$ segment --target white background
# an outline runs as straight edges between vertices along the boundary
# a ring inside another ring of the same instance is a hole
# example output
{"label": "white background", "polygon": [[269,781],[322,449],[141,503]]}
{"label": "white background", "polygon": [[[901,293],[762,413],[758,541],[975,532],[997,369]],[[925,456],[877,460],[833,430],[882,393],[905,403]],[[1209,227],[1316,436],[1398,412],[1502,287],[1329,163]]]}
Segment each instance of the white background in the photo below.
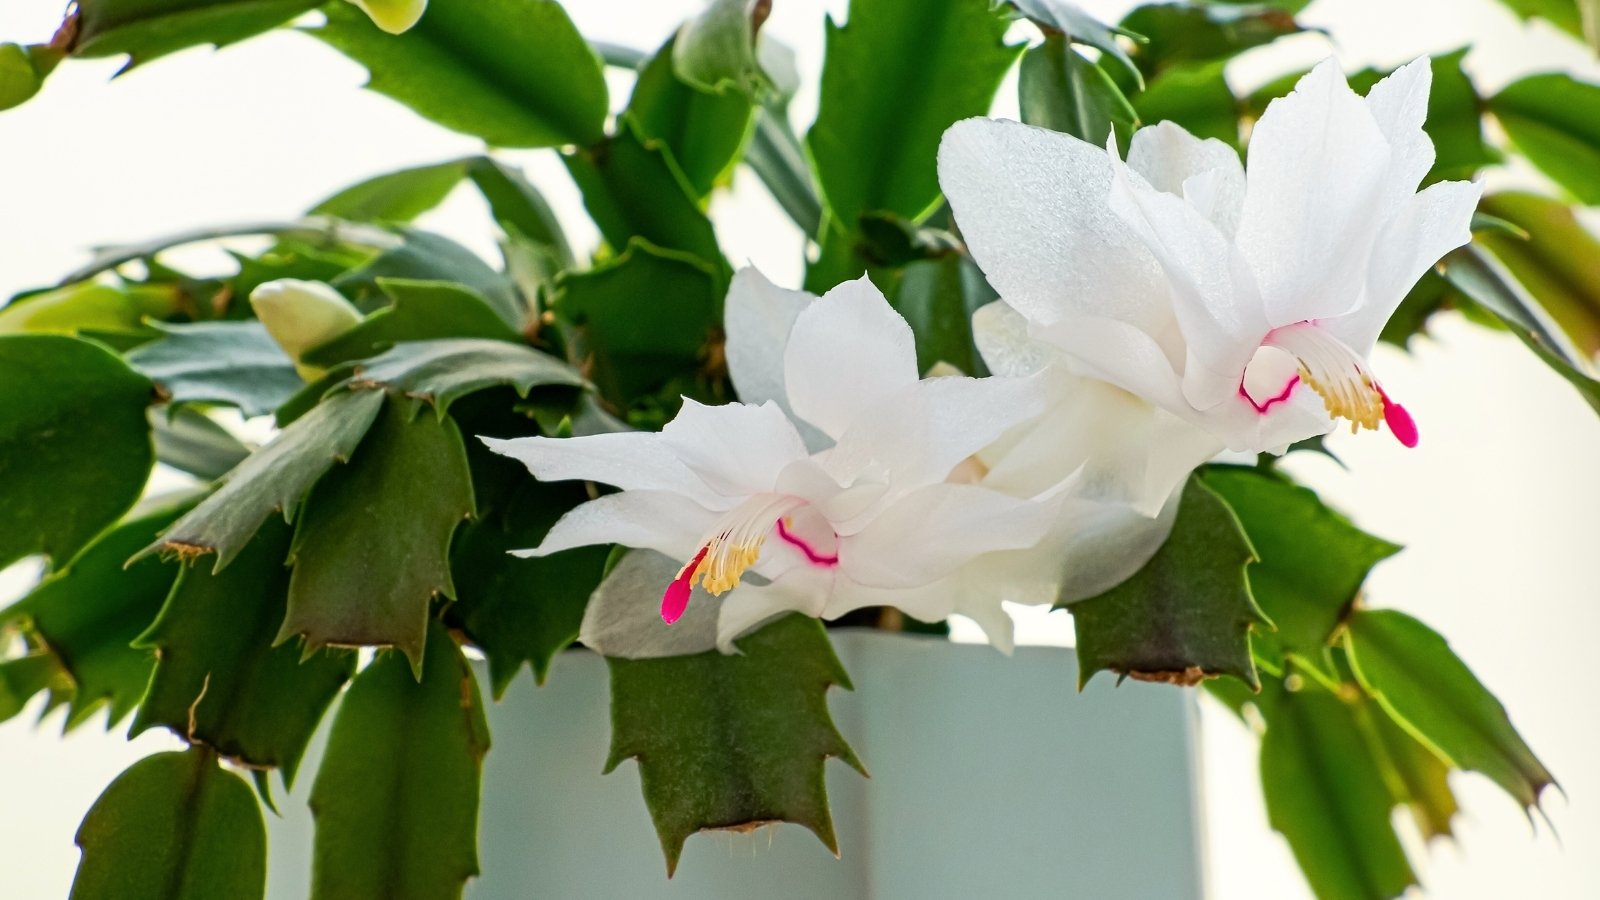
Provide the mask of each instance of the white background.
{"label": "white background", "polygon": [[[1509,339],[1444,320],[1410,357],[1384,350],[1375,362],[1392,394],[1404,399],[1422,427],[1423,445],[1409,453],[1381,435],[1333,440],[1350,471],[1313,459],[1293,466],[1370,531],[1408,545],[1403,555],[1380,566],[1369,586],[1370,603],[1412,611],[1439,629],[1513,712],[1514,721],[1566,788],[1547,803],[1562,839],[1531,827],[1513,804],[1479,776],[1455,776],[1463,807],[1456,845],[1435,845],[1421,868],[1433,898],[1600,898],[1600,707],[1591,691],[1600,613],[1596,609],[1592,514],[1600,494],[1600,422],[1570,390]],[[386,99],[361,91],[362,70],[307,37],[278,33],[224,51],[192,50],[108,83],[115,62],[65,64],[32,103],[0,115],[0,296],[50,282],[84,259],[85,249],[210,223],[289,217],[342,186],[378,172],[473,152],[476,142],[432,127]],[[1335,52],[1350,69],[1476,44],[1468,65],[1486,92],[1525,72],[1559,67],[1595,78],[1600,70],[1580,47],[1542,26],[1524,27],[1490,0],[1317,0],[1301,18],[1329,29],[1338,43],[1310,34],[1243,57],[1229,71],[1237,87],[1247,87]],[[36,729],[27,714],[0,727],[0,897],[64,897],[78,857],[71,835],[93,798],[126,763],[170,740],[150,735],[131,744],[88,727],[62,741],[57,718]],[[1266,825],[1256,780],[1253,739],[1242,726],[1208,705],[1204,722],[1212,889],[1218,900],[1290,900],[1307,895],[1286,846]],[[753,178],[741,171],[733,190],[713,204],[725,248],[736,263],[755,262],[780,282],[799,283],[800,239]],[[699,0],[572,0],[567,4],[585,35],[641,47],[655,47]],[[824,10],[843,17],[844,0],[777,0],[767,31],[797,49],[808,89],[794,104],[802,130],[814,110]],[[514,154],[551,198],[580,246],[596,239],[561,168],[549,151]],[[60,19],[57,0],[8,0],[0,9],[0,40],[44,41]],[[425,221],[493,257],[493,245],[477,202],[462,192]],[[1024,622],[1023,640],[1053,641],[1066,631],[1060,615]],[[30,574],[21,566],[0,577],[0,594],[12,595]],[[1132,4],[1106,0],[1085,6],[1112,19]],[[614,104],[626,98],[627,78],[613,75]],[[1009,84],[996,112],[1015,114]]]}

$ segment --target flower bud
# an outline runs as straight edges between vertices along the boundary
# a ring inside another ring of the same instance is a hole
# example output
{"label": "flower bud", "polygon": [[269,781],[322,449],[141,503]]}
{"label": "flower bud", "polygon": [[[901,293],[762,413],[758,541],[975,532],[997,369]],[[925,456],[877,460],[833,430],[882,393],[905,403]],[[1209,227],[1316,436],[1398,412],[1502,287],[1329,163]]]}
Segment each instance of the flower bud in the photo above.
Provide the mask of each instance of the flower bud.
{"label": "flower bud", "polygon": [[408,30],[420,20],[426,10],[427,0],[348,0],[363,10],[380,29],[391,34],[400,34]]}
{"label": "flower bud", "polygon": [[250,295],[250,302],[257,316],[270,335],[295,362],[300,375],[309,381],[323,374],[320,368],[301,364],[300,357],[307,352],[329,342],[361,322],[363,317],[352,304],[331,287],[323,283],[291,279],[281,279],[259,285]]}

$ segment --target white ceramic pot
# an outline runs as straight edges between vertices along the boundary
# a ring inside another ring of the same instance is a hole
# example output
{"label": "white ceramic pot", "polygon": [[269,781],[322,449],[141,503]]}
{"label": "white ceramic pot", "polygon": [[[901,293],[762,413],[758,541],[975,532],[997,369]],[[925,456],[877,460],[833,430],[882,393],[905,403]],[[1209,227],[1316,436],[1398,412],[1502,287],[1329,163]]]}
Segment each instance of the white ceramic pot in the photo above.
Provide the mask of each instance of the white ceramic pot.
{"label": "white ceramic pot", "polygon": [[[1098,678],[1080,695],[1072,650],[1023,646],[1009,659],[988,647],[870,631],[835,631],[832,641],[857,689],[830,692],[835,721],[873,776],[866,780],[839,761],[829,761],[827,782],[842,856],[836,860],[808,830],[787,823],[747,834],[719,832],[691,836],[670,882],[640,791],[636,766],[627,762],[611,775],[600,774],[609,746],[608,679],[605,662],[588,651],[569,651],[557,659],[545,688],[522,676],[488,712],[494,742],[485,764],[480,837],[481,877],[467,886],[469,900],[655,898],[798,900],[938,900],[942,898],[1084,898],[1088,900],[1200,900],[1204,897],[1195,756],[1195,711],[1192,691]],[[303,900],[309,880],[310,819],[303,803],[314,773],[307,771],[271,829],[269,900]]]}

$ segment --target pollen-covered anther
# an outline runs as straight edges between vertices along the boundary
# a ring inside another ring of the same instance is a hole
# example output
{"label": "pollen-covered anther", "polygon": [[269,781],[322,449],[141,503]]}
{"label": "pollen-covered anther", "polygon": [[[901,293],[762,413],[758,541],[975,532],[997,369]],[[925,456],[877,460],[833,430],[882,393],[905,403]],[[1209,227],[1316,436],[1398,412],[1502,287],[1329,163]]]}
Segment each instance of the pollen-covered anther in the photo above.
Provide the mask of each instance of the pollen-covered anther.
{"label": "pollen-covered anther", "polygon": [[1304,322],[1273,330],[1263,344],[1277,347],[1293,356],[1298,364],[1300,379],[1321,397],[1330,416],[1350,421],[1352,433],[1362,428],[1376,430],[1385,417],[1385,403],[1383,394],[1360,356],[1337,338],[1312,322]]}
{"label": "pollen-covered anther", "polygon": [[1381,394],[1372,380],[1363,373],[1359,379],[1341,378],[1330,383],[1319,378],[1303,365],[1300,370],[1301,379],[1321,397],[1330,416],[1349,420],[1353,434],[1363,428],[1376,430],[1384,417],[1384,406]]}

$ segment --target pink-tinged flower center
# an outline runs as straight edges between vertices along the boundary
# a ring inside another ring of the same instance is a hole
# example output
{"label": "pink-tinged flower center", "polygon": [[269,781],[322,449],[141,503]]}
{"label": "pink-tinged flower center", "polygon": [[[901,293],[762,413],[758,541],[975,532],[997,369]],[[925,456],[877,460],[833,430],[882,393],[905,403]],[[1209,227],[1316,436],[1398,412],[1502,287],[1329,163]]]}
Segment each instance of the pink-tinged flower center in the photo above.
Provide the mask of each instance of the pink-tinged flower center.
{"label": "pink-tinged flower center", "polygon": [[1298,384],[1304,383],[1320,396],[1329,415],[1350,421],[1352,433],[1364,428],[1376,430],[1383,421],[1403,445],[1414,448],[1418,441],[1418,430],[1409,413],[1385,394],[1363,358],[1327,330],[1308,320],[1273,330],[1264,339],[1262,348],[1275,348],[1291,357],[1298,370],[1284,383],[1280,392],[1263,400],[1257,399],[1261,392],[1246,389],[1251,374],[1248,368],[1239,392],[1259,413],[1265,415],[1275,404],[1287,400]]}
{"label": "pink-tinged flower center", "polygon": [[839,558],[836,552],[831,554],[821,552],[815,548],[803,537],[791,530],[794,526],[793,520],[786,518],[780,518],[776,524],[775,529],[777,534],[780,538],[798,549],[806,558],[809,563],[815,566],[832,568],[838,564]]}
{"label": "pink-tinged flower center", "polygon": [[724,515],[712,529],[695,554],[676,575],[663,594],[660,614],[668,625],[678,620],[686,608],[693,590],[698,585],[716,597],[737,586],[743,573],[758,560],[767,537],[786,514],[804,504],[804,500],[786,495],[762,494],[751,497]]}

